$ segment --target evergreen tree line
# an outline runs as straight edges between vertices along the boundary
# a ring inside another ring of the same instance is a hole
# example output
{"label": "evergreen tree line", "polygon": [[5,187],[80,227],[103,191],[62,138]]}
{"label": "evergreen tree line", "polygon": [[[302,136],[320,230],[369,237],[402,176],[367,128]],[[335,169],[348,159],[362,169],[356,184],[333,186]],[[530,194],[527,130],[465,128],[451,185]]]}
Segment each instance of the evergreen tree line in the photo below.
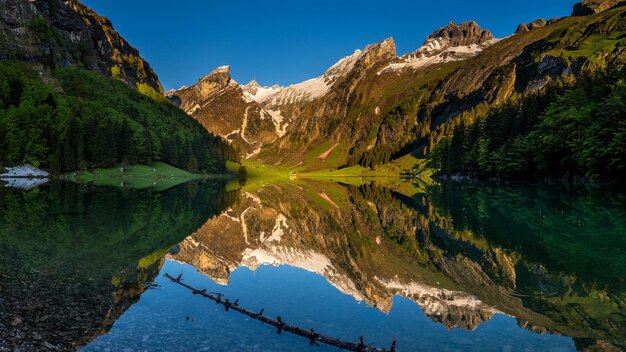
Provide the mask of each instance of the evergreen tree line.
{"label": "evergreen tree line", "polygon": [[210,134],[196,121],[177,108],[166,102],[158,102],[143,95],[125,84],[82,69],[57,69],[52,77],[41,76],[28,64],[17,62],[2,62],[0,66],[0,137],[0,165],[14,165],[27,163],[58,173],[93,168],[114,167],[120,165],[149,164],[154,161],[161,161],[189,171],[217,173],[225,171],[225,160],[239,161],[238,153],[220,138]]}
{"label": "evergreen tree line", "polygon": [[624,180],[626,175],[626,68],[611,68],[606,70],[589,72],[575,79],[558,81],[540,92],[515,98],[507,103],[492,109],[483,117],[466,114],[453,123],[450,134],[436,145],[431,156],[433,166],[441,175],[452,175],[457,174],[480,177],[529,178],[567,178],[580,177]]}

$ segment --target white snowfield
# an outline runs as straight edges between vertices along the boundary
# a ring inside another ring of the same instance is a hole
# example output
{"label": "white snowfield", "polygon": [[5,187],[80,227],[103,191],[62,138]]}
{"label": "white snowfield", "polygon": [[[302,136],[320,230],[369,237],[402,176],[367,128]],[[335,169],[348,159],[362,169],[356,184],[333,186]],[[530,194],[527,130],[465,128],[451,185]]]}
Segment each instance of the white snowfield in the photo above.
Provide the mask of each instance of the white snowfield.
{"label": "white snowfield", "polygon": [[0,178],[42,178],[49,177],[49,173],[43,170],[36,168],[31,165],[27,164],[13,167],[4,167],[8,171],[0,175]]}
{"label": "white snowfield", "polygon": [[454,291],[431,286],[416,282],[402,282],[394,280],[386,280],[375,277],[374,278],[389,290],[403,297],[409,298],[419,304],[427,315],[441,315],[446,314],[450,306],[465,307],[473,309],[478,309],[495,314],[501,312],[495,308],[484,303],[474,296],[460,291]]}
{"label": "white snowfield", "polygon": [[376,73],[379,75],[386,72],[395,72],[410,68],[415,69],[431,66],[435,64],[465,60],[473,56],[477,56],[485,49],[501,40],[502,39],[494,39],[480,45],[474,44],[467,46],[463,46],[449,47],[447,42],[444,38],[430,39],[425,45],[413,53],[400,57],[398,61],[390,64]]}

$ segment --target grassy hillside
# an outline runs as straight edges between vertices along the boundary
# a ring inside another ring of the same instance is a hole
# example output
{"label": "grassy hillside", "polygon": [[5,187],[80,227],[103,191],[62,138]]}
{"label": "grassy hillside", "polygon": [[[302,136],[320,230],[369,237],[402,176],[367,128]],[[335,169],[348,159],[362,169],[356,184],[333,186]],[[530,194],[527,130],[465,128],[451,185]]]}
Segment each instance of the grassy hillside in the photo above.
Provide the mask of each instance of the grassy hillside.
{"label": "grassy hillside", "polygon": [[[81,69],[57,69],[52,76],[41,75],[32,67],[27,64],[18,62],[1,62],[0,67],[0,135],[5,136],[0,142],[0,164],[11,165],[27,163],[59,173],[86,169],[116,167],[120,165],[150,164],[156,161],[161,161],[182,169],[194,172],[220,173],[225,171],[225,159],[236,158],[234,151],[219,138],[208,133],[195,120],[167,102],[155,100],[133,89],[124,83]],[[143,93],[151,92],[148,86]]]}

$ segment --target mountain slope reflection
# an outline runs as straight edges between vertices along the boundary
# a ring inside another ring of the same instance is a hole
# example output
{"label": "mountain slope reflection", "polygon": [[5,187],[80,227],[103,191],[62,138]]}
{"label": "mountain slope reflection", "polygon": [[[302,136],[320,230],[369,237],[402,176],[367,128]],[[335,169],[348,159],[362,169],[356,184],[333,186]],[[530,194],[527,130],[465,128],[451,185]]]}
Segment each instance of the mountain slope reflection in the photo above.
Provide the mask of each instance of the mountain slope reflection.
{"label": "mountain slope reflection", "polygon": [[[604,241],[590,243],[587,235],[591,229],[582,227],[577,233],[567,233],[568,246],[560,246],[561,239],[541,240],[547,233],[542,223],[557,221],[546,214],[547,209],[566,218],[577,217],[583,222],[600,215],[611,219],[606,224],[592,223],[599,236],[624,233],[624,202],[617,201],[600,208],[600,204],[589,204],[606,198],[588,197],[586,192],[565,197],[556,191],[540,190],[551,197],[543,199],[530,189],[520,190],[508,207],[522,207],[525,193],[537,204],[543,202],[539,217],[504,217],[507,213],[517,214],[496,201],[500,198],[476,197],[477,192],[490,192],[488,187],[458,189],[451,187],[432,187],[427,194],[419,194],[409,198],[375,186],[358,187],[316,182],[276,185],[242,195],[239,201],[220,216],[209,221],[181,243],[171,258],[192,265],[216,282],[228,285],[230,274],[241,266],[254,270],[263,265],[286,265],[319,274],[339,290],[384,312],[390,312],[395,295],[407,298],[419,304],[427,316],[449,328],[474,329],[500,312],[514,316],[520,326],[538,333],[552,332],[575,337],[578,348],[606,345],[624,346],[625,296],[618,269],[623,267],[624,238],[613,238],[609,249]],[[554,261],[554,255],[578,255],[573,249],[586,245],[585,270],[573,259]],[[574,204],[581,201],[602,214],[576,213]],[[613,264],[615,268],[600,276],[585,274],[602,271],[599,265]],[[595,263],[589,259],[600,254],[603,247],[609,254]],[[560,205],[547,201],[554,198],[562,200]],[[560,227],[556,223],[553,232]]]}
{"label": "mountain slope reflection", "polygon": [[161,192],[101,188],[64,183],[52,183],[30,191],[0,190],[0,351],[75,350],[108,331],[111,327],[151,284],[160,271],[166,252],[229,204],[229,196],[223,192],[224,184],[212,187],[190,183]]}

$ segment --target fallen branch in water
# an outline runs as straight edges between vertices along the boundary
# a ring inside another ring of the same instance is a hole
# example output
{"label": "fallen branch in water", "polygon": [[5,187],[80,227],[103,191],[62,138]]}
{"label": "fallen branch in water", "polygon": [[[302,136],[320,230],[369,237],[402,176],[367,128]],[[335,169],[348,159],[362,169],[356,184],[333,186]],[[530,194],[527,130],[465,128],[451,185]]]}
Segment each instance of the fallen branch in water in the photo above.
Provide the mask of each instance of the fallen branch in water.
{"label": "fallen branch in water", "polygon": [[[279,334],[283,331],[307,338],[312,345],[318,345],[318,342],[345,350],[359,352],[385,352],[387,350],[365,345],[363,341],[363,337],[359,337],[359,341],[356,343],[345,341],[317,333],[313,328],[307,330],[284,323],[279,315],[275,320],[263,315],[264,309],[257,313],[238,306],[239,301],[238,299],[231,303],[228,299],[222,299],[222,294],[216,294],[208,293],[206,289],[200,290],[182,282],[182,274],[175,278],[166,273],[165,277],[175,283],[186,288],[196,295],[200,295],[224,306],[226,311],[233,310],[266,324],[276,327]],[[395,347],[396,343],[394,338],[389,352],[395,352]]]}

